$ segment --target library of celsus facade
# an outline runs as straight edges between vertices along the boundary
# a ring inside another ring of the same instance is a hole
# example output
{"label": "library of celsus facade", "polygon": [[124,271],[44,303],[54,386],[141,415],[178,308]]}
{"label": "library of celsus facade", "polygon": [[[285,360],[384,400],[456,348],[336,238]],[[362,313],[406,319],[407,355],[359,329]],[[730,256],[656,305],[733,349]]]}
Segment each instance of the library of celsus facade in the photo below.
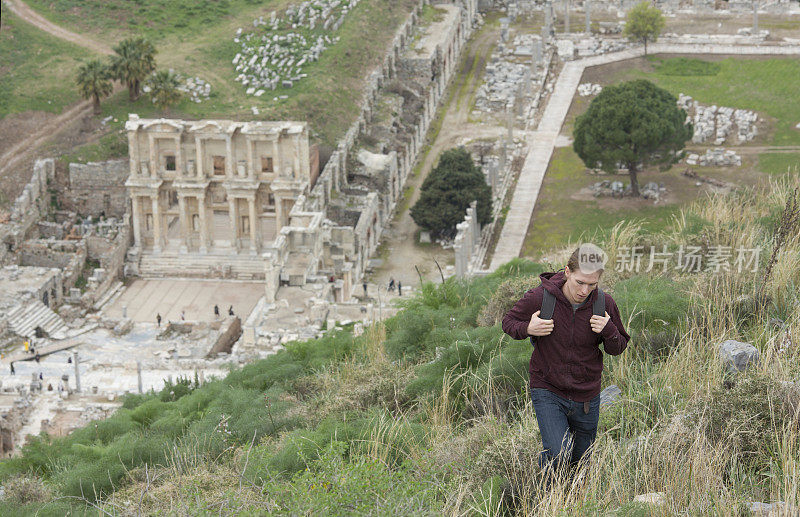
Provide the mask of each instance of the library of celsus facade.
{"label": "library of celsus facade", "polygon": [[272,246],[281,229],[288,225],[291,211],[297,199],[313,185],[319,170],[316,148],[308,146],[308,124],[297,122],[273,122],[189,121],[162,119],[146,120],[132,114],[126,125],[129,143],[130,175],[126,183],[131,201],[134,242],[133,255],[138,254],[140,268],[153,274],[198,276],[213,275],[215,266],[224,269],[227,277],[264,278],[265,267],[262,253]]}

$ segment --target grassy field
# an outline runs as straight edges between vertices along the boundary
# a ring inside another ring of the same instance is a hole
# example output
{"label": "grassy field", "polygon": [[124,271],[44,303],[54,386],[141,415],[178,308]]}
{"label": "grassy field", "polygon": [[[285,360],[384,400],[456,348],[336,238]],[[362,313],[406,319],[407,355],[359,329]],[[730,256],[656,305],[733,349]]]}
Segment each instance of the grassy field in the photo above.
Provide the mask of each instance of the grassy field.
{"label": "grassy field", "polygon": [[[555,247],[563,246],[566,242],[579,240],[582,236],[593,243],[600,236],[596,233],[609,229],[621,220],[640,220],[649,230],[657,230],[670,223],[672,215],[679,209],[675,204],[653,206],[652,201],[633,206],[629,203],[616,206],[608,202],[601,204],[598,200],[583,196],[578,199],[571,197],[582,188],[606,179],[626,182],[627,176],[596,176],[586,174],[586,169],[580,159],[569,146],[555,150],[543,182],[522,252],[522,256],[535,257]],[[640,186],[649,181],[668,182],[676,178],[674,173],[640,174]]]}
{"label": "grassy field", "polygon": [[673,73],[668,75],[658,69],[673,60],[652,55],[649,59],[655,70],[629,69],[628,73],[618,75],[614,82],[619,82],[636,78],[645,78],[676,95],[682,93],[690,95],[700,102],[707,105],[714,104],[752,110],[776,119],[776,123],[770,145],[800,145],[800,131],[794,127],[800,122],[800,104],[793,102],[797,95],[796,78],[800,76],[800,61],[792,58],[726,58],[718,61],[719,67],[718,72],[710,75],[697,75]]}
{"label": "grassy field", "polygon": [[0,33],[0,119],[11,113],[30,111],[42,111],[58,113],[66,106],[80,99],[77,89],[74,85],[76,71],[81,61],[94,57],[92,52],[50,36],[26,23],[4,8]]}
{"label": "grassy field", "polygon": [[[639,78],[648,79],[676,95],[684,92],[706,105],[714,104],[754,110],[767,118],[766,134],[758,135],[756,142],[743,146],[800,146],[800,131],[794,127],[800,120],[800,106],[786,101],[795,95],[790,77],[800,77],[800,62],[793,59],[740,59],[728,58],[709,61],[694,59],[651,57],[587,70],[582,80],[606,85]],[[629,183],[628,175],[614,177],[590,175],[577,155],[569,147],[555,150],[538,199],[522,252],[523,256],[534,257],[566,242],[583,238],[591,239],[597,231],[608,229],[621,220],[639,221],[650,229],[658,229],[668,222],[680,206],[705,194],[693,186],[693,182],[679,175],[686,167],[678,164],[668,171],[649,170],[639,174],[640,187],[649,181],[664,183],[670,194],[667,204],[658,206],[646,201],[595,199],[577,194],[581,189],[605,178]],[[785,175],[789,170],[797,173],[800,166],[800,152],[762,152],[745,154],[741,168],[692,167],[698,174],[742,185],[752,185],[769,177]],[[562,132],[570,135],[576,117],[589,107],[590,98],[575,96]]]}
{"label": "grassy field", "polygon": [[253,18],[272,10],[283,10],[290,3],[286,0],[173,0],[166,2],[155,0],[27,0],[27,4],[49,20],[110,44],[115,43],[132,33],[142,34],[155,42],[167,41],[176,36],[190,41],[208,30],[231,21],[239,21],[244,28],[251,22]]}

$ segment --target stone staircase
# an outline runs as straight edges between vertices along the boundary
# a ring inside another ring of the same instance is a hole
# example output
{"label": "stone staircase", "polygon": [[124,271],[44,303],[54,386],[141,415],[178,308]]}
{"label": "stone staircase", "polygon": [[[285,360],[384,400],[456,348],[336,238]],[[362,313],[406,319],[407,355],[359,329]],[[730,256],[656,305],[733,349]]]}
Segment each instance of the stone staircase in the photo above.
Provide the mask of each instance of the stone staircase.
{"label": "stone staircase", "polygon": [[229,278],[243,280],[263,280],[265,276],[265,262],[260,255],[250,255],[246,252],[236,255],[210,253],[206,255],[194,254],[181,254],[177,252],[166,251],[158,254],[145,253],[139,258],[138,270],[140,277],[220,278]]}
{"label": "stone staircase", "polygon": [[34,329],[38,326],[44,330],[49,337],[56,339],[63,339],[66,337],[68,328],[64,321],[54,312],[48,307],[38,300],[33,300],[21,304],[10,311],[7,316],[9,328],[18,335],[28,337],[34,337],[35,334]]}

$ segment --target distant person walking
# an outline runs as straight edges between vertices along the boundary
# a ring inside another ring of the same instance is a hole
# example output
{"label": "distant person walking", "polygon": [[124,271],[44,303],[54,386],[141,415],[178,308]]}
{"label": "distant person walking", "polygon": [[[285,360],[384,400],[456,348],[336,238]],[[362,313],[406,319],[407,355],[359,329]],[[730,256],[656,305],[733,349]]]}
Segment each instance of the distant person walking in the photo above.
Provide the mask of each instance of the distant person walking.
{"label": "distant person walking", "polygon": [[388,290],[391,292],[393,292],[395,288],[395,281],[393,277],[391,277],[388,286]]}
{"label": "distant person walking", "polygon": [[220,311],[218,305],[215,304],[214,307],[214,314],[216,319],[218,319],[220,315]]}
{"label": "distant person walking", "polygon": [[156,317],[157,323],[157,327],[161,327],[160,326],[162,320],[162,318],[159,312]]}
{"label": "distant person walking", "polygon": [[367,283],[365,281],[362,285],[364,293],[364,297],[367,297],[368,287]]}
{"label": "distant person walking", "polygon": [[398,295],[401,296],[402,296],[402,285],[401,281],[398,281],[397,285],[398,289]]}
{"label": "distant person walking", "polygon": [[10,363],[10,373],[11,375],[15,375],[15,368],[13,363],[14,362]]}
{"label": "distant person walking", "polygon": [[234,316],[234,312],[233,307],[231,304],[228,310],[228,312],[229,316]]}

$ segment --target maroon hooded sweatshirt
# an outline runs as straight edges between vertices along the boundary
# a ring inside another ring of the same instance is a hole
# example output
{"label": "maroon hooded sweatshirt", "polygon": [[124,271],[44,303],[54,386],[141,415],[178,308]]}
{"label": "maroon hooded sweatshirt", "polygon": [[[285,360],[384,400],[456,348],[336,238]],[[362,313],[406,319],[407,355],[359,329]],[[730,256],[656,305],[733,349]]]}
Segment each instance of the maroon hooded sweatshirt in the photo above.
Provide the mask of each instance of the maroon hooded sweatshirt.
{"label": "maroon hooded sweatshirt", "polygon": [[[503,331],[513,338],[519,340],[531,337],[535,344],[529,365],[530,387],[547,389],[565,398],[578,402],[588,402],[600,393],[603,357],[598,344],[603,343],[605,352],[612,355],[619,355],[624,351],[630,338],[623,326],[617,306],[611,296],[605,292],[605,308],[610,318],[600,334],[594,333],[589,322],[593,312],[593,304],[599,291],[595,288],[586,300],[576,311],[561,290],[566,280],[563,270],[556,273],[551,272],[540,274],[541,285],[528,291],[505,316],[502,322]],[[543,289],[547,289],[556,299],[553,317],[554,329],[550,335],[537,337],[528,335],[527,329],[532,315],[542,307]]]}

